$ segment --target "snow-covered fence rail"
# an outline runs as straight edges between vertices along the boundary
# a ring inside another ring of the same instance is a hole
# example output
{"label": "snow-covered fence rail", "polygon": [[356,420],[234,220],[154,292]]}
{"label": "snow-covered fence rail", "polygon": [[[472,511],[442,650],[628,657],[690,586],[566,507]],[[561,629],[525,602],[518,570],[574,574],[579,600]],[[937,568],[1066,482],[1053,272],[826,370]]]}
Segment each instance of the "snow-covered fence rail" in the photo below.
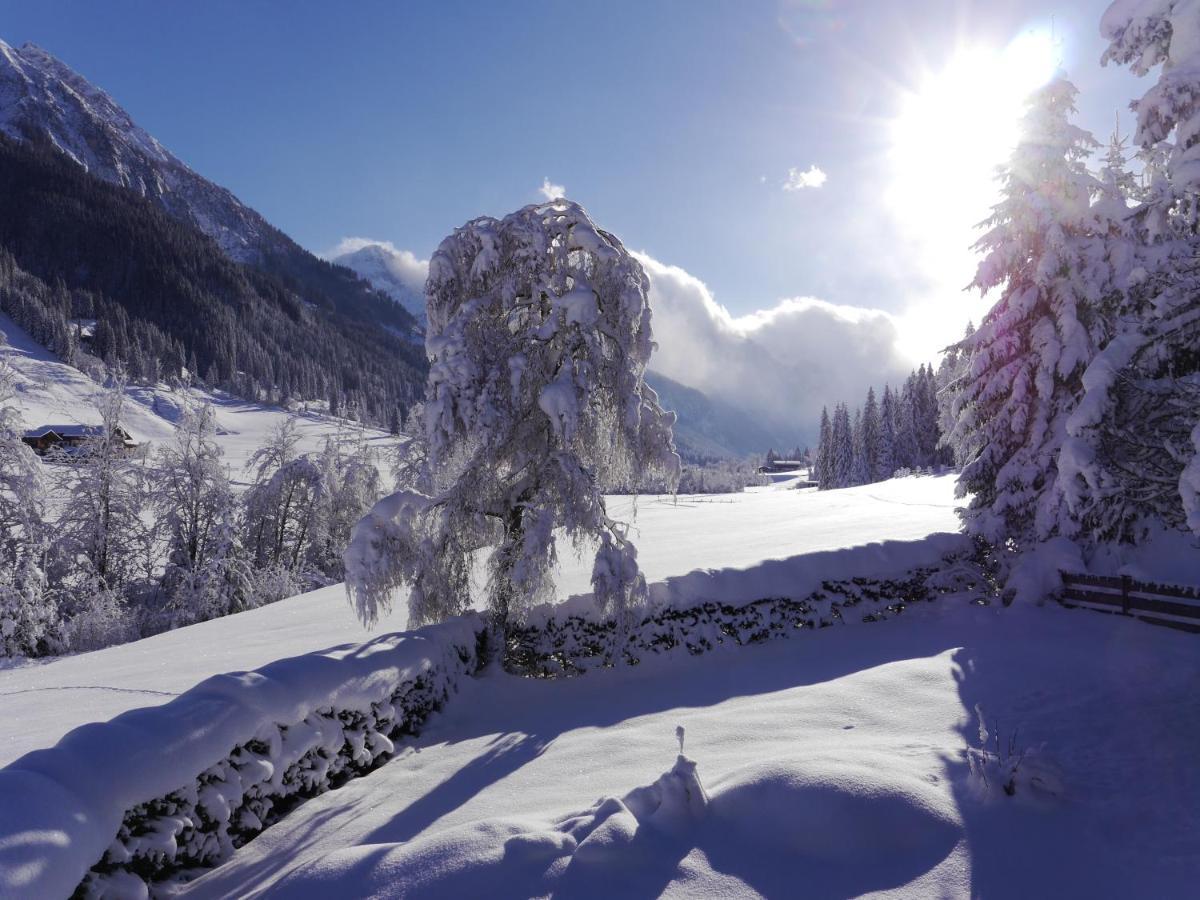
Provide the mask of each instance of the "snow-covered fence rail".
{"label": "snow-covered fence rail", "polygon": [[443,705],[462,676],[476,671],[483,662],[486,625],[481,617],[469,615],[424,629],[274,662],[256,671],[214,676],[162,706],[132,710],[110,721],[83,726],[67,734],[56,747],[30,753],[0,771],[0,897],[145,896],[146,886],[187,870],[214,866],[301,802],[375,768],[391,755],[396,737],[417,733],[428,716]]}
{"label": "snow-covered fence rail", "polygon": [[1128,576],[1103,576],[1062,572],[1063,589],[1061,601],[1068,606],[1080,606],[1133,616],[1144,621],[1200,634],[1200,587],[1146,582],[1135,580]]}

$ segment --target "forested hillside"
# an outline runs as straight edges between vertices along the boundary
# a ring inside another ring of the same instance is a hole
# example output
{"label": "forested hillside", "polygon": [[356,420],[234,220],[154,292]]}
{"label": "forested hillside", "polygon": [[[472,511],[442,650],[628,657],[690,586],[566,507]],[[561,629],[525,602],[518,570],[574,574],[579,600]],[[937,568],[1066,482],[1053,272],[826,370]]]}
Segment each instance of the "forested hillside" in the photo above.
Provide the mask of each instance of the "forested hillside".
{"label": "forested hillside", "polygon": [[71,319],[97,320],[90,352],[107,362],[124,364],[133,380],[193,376],[252,400],[327,399],[336,405],[353,404],[369,418],[385,424],[399,419],[420,390],[425,366],[423,348],[379,326],[399,308],[380,294],[356,292],[361,302],[346,303],[338,288],[354,276],[311,257],[300,281],[293,256],[264,257],[261,264],[278,275],[231,261],[213,240],[132,191],[95,179],[44,142],[17,142],[0,135],[0,308],[67,361],[76,360],[80,347]]}

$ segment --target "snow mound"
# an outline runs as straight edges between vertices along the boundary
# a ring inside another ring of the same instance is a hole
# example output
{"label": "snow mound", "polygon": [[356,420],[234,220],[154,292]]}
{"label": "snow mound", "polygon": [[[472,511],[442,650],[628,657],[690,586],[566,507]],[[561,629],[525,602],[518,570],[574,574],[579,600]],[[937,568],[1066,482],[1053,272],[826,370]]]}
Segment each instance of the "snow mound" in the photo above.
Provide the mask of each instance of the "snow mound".
{"label": "snow mound", "polygon": [[815,883],[836,886],[894,884],[898,871],[921,871],[942,859],[957,845],[962,830],[949,797],[883,759],[778,761],[747,766],[724,777],[710,799],[698,775],[696,763],[680,753],[673,767],[651,784],[636,788],[621,798],[602,798],[588,809],[545,825],[526,819],[496,819],[453,828],[407,843],[371,844],[335,851],[292,872],[271,891],[274,897],[352,896],[369,897],[529,896],[564,895],[575,897],[656,896],[675,881],[680,870],[714,869],[772,895],[771,885]]}
{"label": "snow mound", "polygon": [[908,856],[930,850],[948,852],[957,840],[960,824],[951,799],[930,783],[903,770],[892,757],[857,754],[855,759],[789,759],[755,763],[732,773],[714,785],[711,806],[712,828],[725,839],[757,846],[761,851],[853,865],[868,859]]}

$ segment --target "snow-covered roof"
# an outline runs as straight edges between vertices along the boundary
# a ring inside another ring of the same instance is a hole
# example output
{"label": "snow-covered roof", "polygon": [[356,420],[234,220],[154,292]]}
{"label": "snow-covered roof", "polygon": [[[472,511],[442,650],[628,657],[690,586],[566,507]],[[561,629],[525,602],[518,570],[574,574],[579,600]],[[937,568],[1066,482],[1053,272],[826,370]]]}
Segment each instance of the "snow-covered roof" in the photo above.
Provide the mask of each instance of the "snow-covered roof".
{"label": "snow-covered roof", "polygon": [[[85,425],[77,423],[70,424],[56,424],[44,425],[25,431],[23,436],[27,439],[38,439],[53,434],[63,438],[84,438],[98,435],[102,433],[102,425]],[[123,435],[125,440],[133,440],[133,436],[122,426],[118,426],[118,431]]]}

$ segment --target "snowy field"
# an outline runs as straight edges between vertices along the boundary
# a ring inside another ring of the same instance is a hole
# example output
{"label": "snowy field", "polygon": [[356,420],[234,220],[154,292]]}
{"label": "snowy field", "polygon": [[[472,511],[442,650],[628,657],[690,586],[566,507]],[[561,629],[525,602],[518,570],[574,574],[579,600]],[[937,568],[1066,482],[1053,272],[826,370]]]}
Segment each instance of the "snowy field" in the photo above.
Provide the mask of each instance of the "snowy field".
{"label": "snowy field", "polygon": [[[848,897],[1192,897],[1200,865],[1200,777],[1195,766],[1200,717],[1194,694],[1200,667],[1195,637],[1099,614],[1053,608],[984,608],[959,600],[932,605],[884,625],[834,629],[766,646],[721,649],[715,657],[659,659],[633,670],[599,671],[574,680],[534,681],[493,672],[472,681],[388,766],[306,804],[189,888],[186,897],[651,897]],[[1006,745],[1013,731],[1043,789],[1022,782],[1013,798],[970,774],[962,751],[977,735],[976,705]],[[671,776],[643,792],[676,763],[678,725],[708,798],[706,809],[688,801],[686,780]]]}
{"label": "snowy field", "polygon": [[[354,616],[340,584],[257,609],[91,653],[43,661],[35,660],[0,672],[0,720],[22,722],[22,728],[0,731],[0,766],[33,749],[52,745],[66,732],[89,721],[106,720],[130,708],[165,702],[210,675],[257,668],[271,661],[371,637]],[[952,477],[910,478],[829,493],[764,488],[739,495],[671,499],[614,497],[610,505],[616,516],[634,521],[640,561],[650,583],[659,582],[700,569],[744,569],[771,560],[885,541],[914,541],[933,533],[956,531]],[[559,582],[562,597],[589,590],[590,562],[577,561],[567,549]],[[397,595],[392,615],[383,619],[373,633],[405,630],[405,596]]]}

